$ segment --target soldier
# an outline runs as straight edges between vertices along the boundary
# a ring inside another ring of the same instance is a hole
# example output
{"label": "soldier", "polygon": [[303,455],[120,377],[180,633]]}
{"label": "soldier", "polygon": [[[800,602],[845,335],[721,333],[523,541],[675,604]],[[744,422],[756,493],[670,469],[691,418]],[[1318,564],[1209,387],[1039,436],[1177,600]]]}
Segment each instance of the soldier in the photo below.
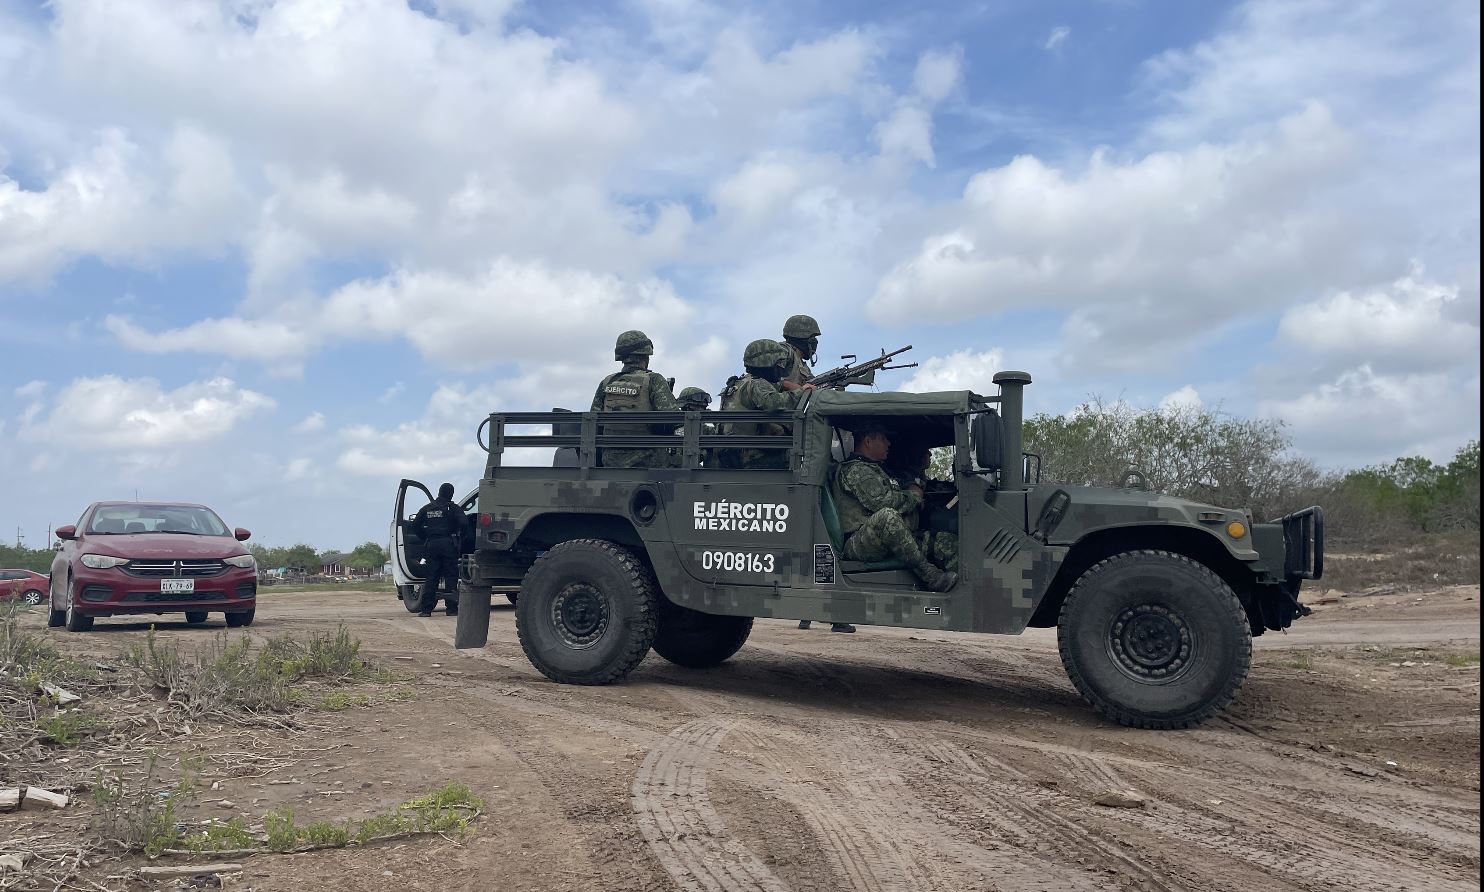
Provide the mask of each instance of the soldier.
{"label": "soldier", "polygon": [[[800,385],[784,378],[795,358],[789,347],[768,338],[752,341],[744,351],[743,359],[746,375],[730,380],[722,394],[721,411],[791,411],[796,408],[804,391],[813,390],[813,385]],[[781,450],[726,449],[720,451],[719,461],[723,467],[746,469],[787,469],[787,453]],[[721,424],[721,434],[745,436],[785,435],[790,432],[784,424],[767,423]]]}
{"label": "soldier", "polygon": [[943,570],[929,556],[943,563],[957,558],[957,538],[947,533],[934,534],[929,552],[925,554],[919,540],[903,517],[922,505],[924,491],[916,483],[904,489],[882,466],[890,451],[890,437],[883,427],[867,424],[857,430],[855,451],[835,472],[831,490],[837,507],[844,544],[842,557],[847,560],[866,561],[899,560],[907,564],[930,591],[947,592],[957,583],[957,572]]}
{"label": "soldier", "polygon": [[793,356],[793,361],[784,379],[799,385],[807,383],[812,375],[810,366],[817,352],[819,337],[821,333],[817,322],[813,317],[801,314],[789,317],[783,328],[784,343],[788,346]]}
{"label": "soldier", "polygon": [[[642,331],[630,330],[618,335],[615,346],[615,360],[623,364],[621,370],[604,378],[599,384],[591,405],[591,411],[679,411],[680,407],[665,378],[649,369],[649,359],[654,351],[652,342]],[[602,466],[620,468],[643,468],[668,467],[673,464],[668,450],[644,449],[602,449],[599,456]],[[610,424],[604,426],[602,432],[607,434],[638,435],[653,433],[670,433],[669,429],[653,430],[649,424]]]}
{"label": "soldier", "polygon": [[709,406],[712,400],[712,395],[698,387],[691,386],[683,389],[677,397],[677,401],[683,411],[705,411]]}
{"label": "soldier", "polygon": [[437,499],[422,507],[414,517],[411,527],[424,541],[426,559],[420,603],[419,617],[430,617],[437,599],[436,592],[440,578],[444,580],[448,594],[445,598],[446,613],[450,616],[457,615],[458,567],[465,516],[461,508],[453,502],[454,486],[446,482],[440,486]]}

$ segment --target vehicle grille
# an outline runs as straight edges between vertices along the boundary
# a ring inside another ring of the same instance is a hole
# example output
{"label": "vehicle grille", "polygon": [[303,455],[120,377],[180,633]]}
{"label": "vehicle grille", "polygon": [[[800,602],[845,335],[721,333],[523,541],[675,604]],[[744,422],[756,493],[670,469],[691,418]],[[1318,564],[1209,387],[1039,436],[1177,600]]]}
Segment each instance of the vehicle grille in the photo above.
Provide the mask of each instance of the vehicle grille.
{"label": "vehicle grille", "polygon": [[227,565],[220,559],[207,559],[203,560],[190,559],[186,560],[134,560],[122,566],[126,573],[140,577],[157,578],[166,577],[173,578],[180,577],[199,578],[219,575],[225,571]]}
{"label": "vehicle grille", "polygon": [[148,602],[152,603],[167,602],[203,602],[224,600],[224,592],[198,592],[168,593],[153,591],[145,592],[131,592],[126,594],[122,600],[126,602]]}

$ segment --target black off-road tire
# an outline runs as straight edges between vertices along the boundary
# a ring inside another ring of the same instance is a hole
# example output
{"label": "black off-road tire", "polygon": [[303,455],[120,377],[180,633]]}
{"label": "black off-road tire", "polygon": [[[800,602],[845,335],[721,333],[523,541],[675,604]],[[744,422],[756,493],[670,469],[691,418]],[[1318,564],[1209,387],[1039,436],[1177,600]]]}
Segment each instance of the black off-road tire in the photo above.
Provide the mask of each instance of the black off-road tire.
{"label": "black off-road tire", "polygon": [[250,626],[254,620],[255,614],[255,608],[245,611],[231,612],[225,613],[225,617],[226,625],[231,628],[237,628]]}
{"label": "black off-road tire", "polygon": [[658,587],[646,565],[632,551],[607,540],[583,539],[560,543],[546,552],[525,574],[516,608],[516,632],[527,658],[543,675],[557,682],[590,685],[608,684],[623,679],[645,658],[654,641],[657,627]]}
{"label": "black off-road tire", "polygon": [[1078,580],[1062,605],[1058,626],[1059,651],[1068,676],[1081,694],[1098,712],[1121,725],[1149,729],[1176,729],[1193,727],[1228,706],[1249,673],[1252,651],[1248,618],[1237,596],[1222,578],[1205,565],[1184,556],[1164,551],[1142,550],[1115,555],[1091,567]]}
{"label": "black off-road tire", "polygon": [[670,662],[689,668],[710,668],[721,664],[739,651],[749,637],[753,624],[753,617],[726,616],[709,614],[665,602],[662,606],[659,615],[658,629],[653,645],[655,652]]}
{"label": "black off-road tire", "polygon": [[208,618],[208,611],[185,611],[185,621],[189,624],[200,624],[206,622]]}

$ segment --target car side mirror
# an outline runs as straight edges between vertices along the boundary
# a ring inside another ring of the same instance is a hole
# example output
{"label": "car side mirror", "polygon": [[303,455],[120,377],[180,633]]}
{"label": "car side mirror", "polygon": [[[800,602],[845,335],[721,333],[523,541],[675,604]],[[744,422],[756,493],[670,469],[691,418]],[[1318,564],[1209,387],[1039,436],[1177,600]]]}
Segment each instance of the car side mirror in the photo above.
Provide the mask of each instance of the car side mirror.
{"label": "car side mirror", "polygon": [[1003,421],[997,412],[990,410],[974,415],[971,432],[976,463],[980,470],[994,472],[1000,470],[1003,465],[1003,452],[1004,434]]}
{"label": "car side mirror", "polygon": [[54,530],[54,535],[61,540],[74,540],[76,537],[76,525],[65,525]]}
{"label": "car side mirror", "polygon": [[247,541],[251,536],[251,532],[243,528],[236,528],[234,531],[234,536],[237,541]]}

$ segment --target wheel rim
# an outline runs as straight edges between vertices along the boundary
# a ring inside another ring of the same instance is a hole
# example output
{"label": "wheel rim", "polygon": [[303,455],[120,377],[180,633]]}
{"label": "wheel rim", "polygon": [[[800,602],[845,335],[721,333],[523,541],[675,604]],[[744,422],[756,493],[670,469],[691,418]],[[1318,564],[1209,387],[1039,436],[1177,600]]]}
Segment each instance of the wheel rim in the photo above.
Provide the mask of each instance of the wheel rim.
{"label": "wheel rim", "polygon": [[33,590],[27,592],[23,595],[23,599],[26,604],[34,606],[40,604],[42,600],[42,594],[38,591]]}
{"label": "wheel rim", "polygon": [[1112,622],[1107,640],[1109,651],[1116,665],[1127,675],[1142,682],[1161,683],[1180,677],[1189,670],[1196,647],[1196,638],[1189,624],[1179,612],[1163,604],[1142,604],[1124,609]]}
{"label": "wheel rim", "polygon": [[609,624],[610,615],[608,598],[595,588],[585,583],[574,583],[563,588],[552,601],[551,618],[554,627],[562,641],[573,649],[582,649],[591,646],[601,639]]}

